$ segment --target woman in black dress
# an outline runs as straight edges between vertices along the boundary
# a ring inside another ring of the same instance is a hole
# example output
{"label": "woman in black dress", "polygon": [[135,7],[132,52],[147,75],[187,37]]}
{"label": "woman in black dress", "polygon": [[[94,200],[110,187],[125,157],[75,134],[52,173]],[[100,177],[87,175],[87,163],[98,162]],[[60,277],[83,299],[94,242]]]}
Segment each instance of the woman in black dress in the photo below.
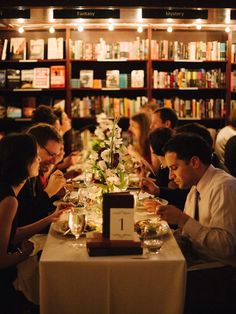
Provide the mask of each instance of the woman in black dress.
{"label": "woman in black dress", "polygon": [[33,224],[18,228],[17,219],[17,211],[18,205],[17,196],[24,184],[27,178],[37,176],[38,174],[40,158],[38,156],[36,140],[31,134],[11,134],[0,140],[0,294],[1,298],[0,307],[0,312],[6,314],[19,313],[19,308],[17,308],[17,294],[13,287],[12,283],[16,277],[16,265],[22,261],[28,258],[33,250],[33,244],[27,240],[33,235],[41,230],[53,221],[61,214],[61,210],[57,209],[53,214]]}

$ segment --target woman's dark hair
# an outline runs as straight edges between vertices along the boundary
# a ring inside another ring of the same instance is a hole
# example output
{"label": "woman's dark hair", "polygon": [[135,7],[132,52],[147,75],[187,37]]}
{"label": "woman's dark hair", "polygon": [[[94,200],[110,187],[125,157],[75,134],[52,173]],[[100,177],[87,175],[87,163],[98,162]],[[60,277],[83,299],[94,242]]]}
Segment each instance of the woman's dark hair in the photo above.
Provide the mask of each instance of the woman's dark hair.
{"label": "woman's dark hair", "polygon": [[210,146],[202,137],[195,134],[181,133],[179,133],[170,139],[165,145],[163,149],[164,153],[172,152],[176,153],[178,159],[182,160],[188,163],[193,156],[197,156],[201,161],[202,163],[206,165],[211,165],[212,149]]}
{"label": "woman's dark hair", "polygon": [[39,105],[34,111],[32,116],[32,120],[34,124],[37,123],[46,123],[51,125],[55,125],[55,124],[58,119],[57,115],[55,115],[51,107],[44,105]]}
{"label": "woman's dark hair", "polygon": [[172,129],[168,128],[158,128],[156,129],[150,133],[149,137],[150,143],[154,153],[159,156],[164,156],[163,148],[164,146],[167,142],[173,135],[174,133]]}
{"label": "woman's dark hair", "polygon": [[28,166],[32,164],[37,155],[37,145],[36,140],[33,135],[27,134],[11,134],[7,135],[0,140],[0,181],[8,184],[12,186],[16,186],[23,182],[29,175],[28,170]]}
{"label": "woman's dark hair", "polygon": [[60,123],[61,125],[62,123],[62,115],[63,111],[59,108],[54,108],[53,111],[54,115],[56,116]]}

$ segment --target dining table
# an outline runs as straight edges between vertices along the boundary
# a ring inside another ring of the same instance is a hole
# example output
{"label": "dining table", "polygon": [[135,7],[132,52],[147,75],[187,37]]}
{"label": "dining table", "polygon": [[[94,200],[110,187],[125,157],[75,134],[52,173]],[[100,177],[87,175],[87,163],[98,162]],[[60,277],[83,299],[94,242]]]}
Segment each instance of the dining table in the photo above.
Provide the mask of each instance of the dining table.
{"label": "dining table", "polygon": [[165,236],[164,243],[158,254],[148,254],[145,249],[142,255],[109,256],[101,256],[93,257],[89,256],[86,246],[86,237],[79,240],[83,245],[78,248],[72,247],[73,238],[65,236],[56,232],[52,225],[49,232],[39,264],[40,276],[40,314],[141,314],[145,313],[178,314],[183,313],[185,296],[186,276],[186,262],[171,231]]}

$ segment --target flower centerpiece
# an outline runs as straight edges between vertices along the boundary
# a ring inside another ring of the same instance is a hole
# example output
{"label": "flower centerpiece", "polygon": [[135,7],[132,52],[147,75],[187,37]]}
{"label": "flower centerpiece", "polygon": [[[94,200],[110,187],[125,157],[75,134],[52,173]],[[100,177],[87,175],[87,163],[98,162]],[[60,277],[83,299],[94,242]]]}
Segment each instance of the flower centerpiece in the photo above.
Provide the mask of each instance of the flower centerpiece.
{"label": "flower centerpiece", "polygon": [[126,146],[123,144],[123,140],[121,136],[121,129],[118,125],[118,119],[111,120],[103,113],[97,115],[98,125],[95,131],[95,138],[92,143],[91,150],[86,166],[86,170],[93,173],[94,182],[99,183],[105,192],[122,191],[127,190],[129,174],[133,164],[131,157],[128,153]]}

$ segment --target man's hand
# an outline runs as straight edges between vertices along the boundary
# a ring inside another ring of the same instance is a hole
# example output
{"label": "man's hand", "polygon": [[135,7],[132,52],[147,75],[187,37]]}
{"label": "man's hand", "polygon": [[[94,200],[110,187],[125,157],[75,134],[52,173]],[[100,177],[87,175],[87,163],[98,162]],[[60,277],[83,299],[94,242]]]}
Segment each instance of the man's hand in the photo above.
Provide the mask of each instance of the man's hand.
{"label": "man's hand", "polygon": [[165,220],[170,224],[177,224],[178,226],[182,228],[183,226],[189,218],[189,216],[184,213],[179,209],[176,207],[172,205],[161,205],[156,207],[156,213],[164,220]]}
{"label": "man's hand", "polygon": [[153,195],[158,196],[160,191],[158,186],[154,184],[155,179],[147,178],[142,178],[141,181],[140,186],[143,191],[148,192],[148,193]]}
{"label": "man's hand", "polygon": [[56,170],[56,171],[52,173],[49,179],[47,186],[44,191],[48,194],[49,197],[51,197],[55,195],[59,190],[65,186],[66,182],[66,181],[63,174],[60,170]]}

